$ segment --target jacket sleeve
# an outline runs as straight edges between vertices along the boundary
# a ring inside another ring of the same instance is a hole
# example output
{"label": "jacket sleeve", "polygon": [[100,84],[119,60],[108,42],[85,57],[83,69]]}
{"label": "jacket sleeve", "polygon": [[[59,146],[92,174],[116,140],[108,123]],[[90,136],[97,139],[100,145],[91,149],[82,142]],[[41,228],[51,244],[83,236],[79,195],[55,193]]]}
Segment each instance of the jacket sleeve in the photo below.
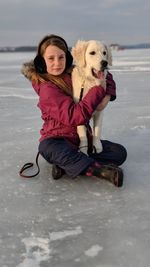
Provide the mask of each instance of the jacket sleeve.
{"label": "jacket sleeve", "polygon": [[47,84],[43,84],[41,89],[40,90],[40,97],[38,106],[39,106],[42,112],[42,118],[45,120],[53,119],[62,123],[66,125],[74,125],[72,126],[82,125],[88,122],[96,108],[101,101],[105,95],[105,90],[100,86],[96,86],[90,89],[88,93],[85,96],[79,103],[75,103],[72,98],[72,97],[67,95],[60,89],[57,86],[53,85],[53,86],[49,83],[45,83]]}
{"label": "jacket sleeve", "polygon": [[111,73],[109,71],[106,78],[106,94],[110,95],[111,96],[110,101],[114,101],[116,98],[116,84],[114,80],[113,81],[113,77]]}

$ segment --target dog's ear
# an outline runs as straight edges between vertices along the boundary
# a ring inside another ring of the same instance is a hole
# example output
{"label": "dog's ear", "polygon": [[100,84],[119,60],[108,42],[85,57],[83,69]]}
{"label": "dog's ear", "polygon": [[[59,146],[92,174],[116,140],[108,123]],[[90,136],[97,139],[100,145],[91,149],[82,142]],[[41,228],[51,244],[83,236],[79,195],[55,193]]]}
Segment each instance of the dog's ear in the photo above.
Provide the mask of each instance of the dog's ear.
{"label": "dog's ear", "polygon": [[112,54],[110,46],[107,45],[108,57],[108,63],[111,67],[112,65]]}
{"label": "dog's ear", "polygon": [[87,48],[88,42],[80,40],[78,40],[74,47],[72,47],[71,53],[75,62],[75,65],[77,65],[81,67],[84,67],[86,63],[85,60],[85,53]]}

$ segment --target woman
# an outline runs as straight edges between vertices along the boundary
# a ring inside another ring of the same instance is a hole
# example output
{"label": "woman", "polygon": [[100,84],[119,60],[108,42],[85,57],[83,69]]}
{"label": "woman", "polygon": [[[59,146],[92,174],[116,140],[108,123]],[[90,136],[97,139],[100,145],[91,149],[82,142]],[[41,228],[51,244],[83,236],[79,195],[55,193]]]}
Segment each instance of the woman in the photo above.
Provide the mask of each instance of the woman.
{"label": "woman", "polygon": [[39,97],[38,107],[40,108],[43,121],[43,126],[40,132],[41,134],[39,148],[39,152],[44,158],[47,161],[53,165],[52,175],[54,179],[60,178],[64,173],[73,178],[79,175],[95,176],[109,181],[119,188],[123,183],[123,170],[119,167],[125,160],[127,155],[126,150],[122,145],[117,144],[107,141],[102,140],[103,152],[99,153],[100,154],[90,151],[89,156],[79,151],[79,147],[80,141],[77,132],[77,125],[87,125],[93,113],[96,109],[101,110],[106,106],[109,100],[115,100],[115,84],[110,73],[107,78],[107,86],[106,93],[102,86],[95,86],[91,88],[87,94],[79,103],[75,103],[72,96],[72,87],[71,76],[68,72],[72,65],[72,57],[68,49],[67,43],[65,41],[62,37],[55,35],[49,35],[44,37],[38,46],[37,56],[35,58],[33,63],[25,63],[23,66],[22,72],[32,83],[32,85]]}

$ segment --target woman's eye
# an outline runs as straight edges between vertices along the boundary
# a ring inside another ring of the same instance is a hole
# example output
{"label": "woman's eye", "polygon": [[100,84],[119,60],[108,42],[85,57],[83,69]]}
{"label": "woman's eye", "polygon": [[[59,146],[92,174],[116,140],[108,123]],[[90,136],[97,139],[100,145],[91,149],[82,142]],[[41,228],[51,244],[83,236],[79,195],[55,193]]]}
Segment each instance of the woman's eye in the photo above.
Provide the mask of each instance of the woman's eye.
{"label": "woman's eye", "polygon": [[91,51],[90,54],[91,55],[95,55],[97,53],[95,51]]}

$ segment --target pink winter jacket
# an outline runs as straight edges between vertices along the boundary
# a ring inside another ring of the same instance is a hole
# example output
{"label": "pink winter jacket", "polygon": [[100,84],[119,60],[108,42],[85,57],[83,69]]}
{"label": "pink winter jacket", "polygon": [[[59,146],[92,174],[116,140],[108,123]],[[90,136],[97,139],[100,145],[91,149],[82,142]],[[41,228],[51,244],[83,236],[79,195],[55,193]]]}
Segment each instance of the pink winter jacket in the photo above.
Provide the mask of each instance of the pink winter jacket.
{"label": "pink winter jacket", "polygon": [[[77,126],[80,125],[85,124],[88,122],[98,105],[106,94],[111,95],[111,101],[116,98],[116,86],[111,73],[108,73],[106,79],[106,91],[100,86],[96,86],[90,89],[86,96],[77,104],[74,102],[72,97],[67,95],[59,88],[53,83],[49,81],[50,82],[37,83],[33,82],[35,73],[37,75],[34,65],[33,60],[30,61],[23,64],[21,71],[24,76],[30,81],[32,82],[32,85],[39,97],[38,107],[40,108],[43,121],[43,126],[40,132],[41,134],[40,141],[50,137],[64,137],[74,145],[77,147],[79,146],[79,138],[77,132]],[[71,88],[72,86],[71,76],[68,74],[64,74],[63,77],[64,80]]]}

